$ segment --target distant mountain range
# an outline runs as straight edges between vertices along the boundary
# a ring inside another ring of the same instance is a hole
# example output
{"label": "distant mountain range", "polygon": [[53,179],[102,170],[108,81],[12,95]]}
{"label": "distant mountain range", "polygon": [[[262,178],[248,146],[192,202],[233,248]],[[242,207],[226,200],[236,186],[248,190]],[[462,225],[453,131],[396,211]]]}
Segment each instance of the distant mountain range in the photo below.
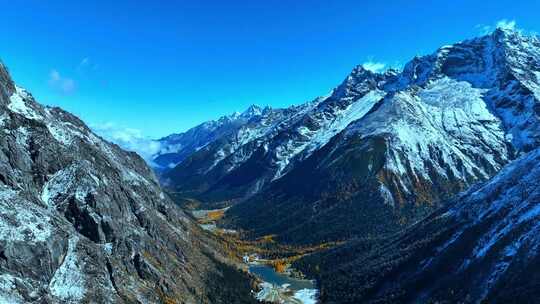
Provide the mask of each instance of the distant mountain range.
{"label": "distant mountain range", "polygon": [[[521,35],[518,31],[498,29],[492,34],[440,48],[433,54],[412,59],[401,71],[389,70],[383,73],[375,73],[359,66],[329,95],[305,104],[284,109],[261,109],[253,106],[245,112],[202,124],[186,132],[161,139],[161,150],[153,160],[163,168],[161,179],[170,190],[182,195],[198,198],[210,206],[220,206],[238,202],[228,213],[235,223],[258,235],[276,234],[286,241],[315,243],[325,240],[347,239],[362,234],[398,231],[440,206],[443,201],[479,182],[487,180],[518,155],[535,148],[540,140],[540,126],[538,118],[540,91],[539,87],[538,38]],[[310,231],[308,237],[301,231]]]}
{"label": "distant mountain range", "polygon": [[401,71],[391,70],[379,74],[357,66],[330,95],[305,104],[284,109],[261,109],[203,124],[185,133],[162,139],[163,149],[154,159],[163,167],[159,177],[176,196],[198,198],[207,208],[231,206],[223,224],[242,228],[252,236],[275,235],[277,241],[295,244],[318,244],[330,241],[347,241],[340,247],[299,260],[296,266],[319,279],[323,303],[412,303],[451,302],[528,303],[540,297],[538,286],[540,279],[534,270],[538,268],[539,175],[540,111],[540,38],[508,29],[497,29],[491,34],[442,47],[432,54],[413,58]]}
{"label": "distant mountain range", "polygon": [[218,120],[205,122],[183,133],[173,134],[158,140],[161,148],[153,157],[153,161],[157,168],[163,170],[172,169],[180,163],[186,158],[204,147],[208,144],[232,133],[238,132],[241,127],[245,125],[252,119],[268,113],[273,110],[269,108],[261,108],[255,105],[251,105],[247,110],[242,113],[234,113],[230,115],[221,117]]}

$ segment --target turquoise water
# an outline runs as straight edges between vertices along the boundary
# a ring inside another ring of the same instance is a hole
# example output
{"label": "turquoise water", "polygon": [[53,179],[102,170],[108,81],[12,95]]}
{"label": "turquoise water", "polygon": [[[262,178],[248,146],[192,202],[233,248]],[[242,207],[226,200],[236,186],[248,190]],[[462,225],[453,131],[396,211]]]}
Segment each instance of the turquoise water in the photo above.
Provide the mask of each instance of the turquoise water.
{"label": "turquoise water", "polygon": [[262,280],[272,284],[280,286],[284,284],[290,284],[289,288],[294,291],[297,291],[303,289],[315,289],[316,287],[313,281],[308,280],[304,280],[292,278],[284,274],[279,273],[274,270],[274,268],[267,265],[249,265],[249,271],[254,274]]}

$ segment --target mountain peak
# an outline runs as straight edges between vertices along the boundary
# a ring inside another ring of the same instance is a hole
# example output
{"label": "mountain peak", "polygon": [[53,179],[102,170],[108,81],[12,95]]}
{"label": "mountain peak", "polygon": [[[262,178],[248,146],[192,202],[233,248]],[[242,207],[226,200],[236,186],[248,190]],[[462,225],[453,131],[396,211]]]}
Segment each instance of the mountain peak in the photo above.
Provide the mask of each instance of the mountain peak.
{"label": "mountain peak", "polygon": [[513,36],[517,35],[521,36],[522,34],[522,32],[514,27],[506,26],[498,26],[493,32],[492,34],[495,35],[513,35]]}
{"label": "mountain peak", "polygon": [[260,115],[262,114],[263,110],[261,107],[255,104],[251,104],[240,116],[241,116],[244,118],[249,118]]}
{"label": "mountain peak", "polygon": [[357,78],[361,78],[372,77],[372,76],[380,74],[381,73],[376,72],[371,69],[367,68],[362,64],[361,65],[357,65],[351,72],[350,75]]}

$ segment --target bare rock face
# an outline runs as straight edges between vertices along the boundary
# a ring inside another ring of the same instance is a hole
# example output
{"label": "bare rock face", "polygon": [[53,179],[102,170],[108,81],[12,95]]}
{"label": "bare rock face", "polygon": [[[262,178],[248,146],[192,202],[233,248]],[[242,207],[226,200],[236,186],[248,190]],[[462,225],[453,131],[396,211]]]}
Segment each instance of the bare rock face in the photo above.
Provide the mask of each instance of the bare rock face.
{"label": "bare rock face", "polygon": [[164,303],[209,303],[209,297],[204,287],[210,278],[220,275],[211,256],[212,250],[203,248],[200,232],[162,191],[153,173],[138,155],[124,151],[97,136],[78,118],[58,108],[45,107],[35,102],[31,94],[21,88],[15,86],[4,66],[0,66],[0,303]]}

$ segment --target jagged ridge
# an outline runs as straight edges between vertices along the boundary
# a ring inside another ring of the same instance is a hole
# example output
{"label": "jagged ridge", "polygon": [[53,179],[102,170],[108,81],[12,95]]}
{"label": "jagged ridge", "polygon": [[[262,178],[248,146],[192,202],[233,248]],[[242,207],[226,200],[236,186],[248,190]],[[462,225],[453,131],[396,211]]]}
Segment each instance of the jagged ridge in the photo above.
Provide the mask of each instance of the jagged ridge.
{"label": "jagged ridge", "polygon": [[[153,173],[138,155],[124,151],[93,134],[85,124],[74,116],[58,108],[43,107],[26,91],[14,84],[4,66],[0,64],[0,303],[133,303],[137,302],[148,303],[215,303],[242,300],[227,294],[226,288],[217,293],[214,281],[224,275],[219,260],[220,255],[192,222],[162,191]],[[249,286],[246,282],[239,291],[249,294]],[[228,271],[230,278],[238,275],[232,270]]]}

